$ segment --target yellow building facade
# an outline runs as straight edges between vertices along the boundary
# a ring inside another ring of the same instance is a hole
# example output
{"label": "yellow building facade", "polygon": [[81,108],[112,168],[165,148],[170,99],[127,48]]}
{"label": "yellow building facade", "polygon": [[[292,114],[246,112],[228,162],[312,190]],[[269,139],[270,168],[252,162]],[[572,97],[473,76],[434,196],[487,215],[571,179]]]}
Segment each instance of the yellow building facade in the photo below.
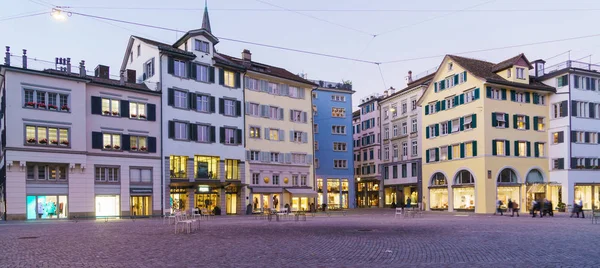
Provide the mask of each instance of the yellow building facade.
{"label": "yellow building facade", "polygon": [[428,210],[471,211],[478,213],[495,213],[499,199],[505,207],[509,199],[518,203],[522,211],[530,206],[532,199],[557,198],[558,190],[548,185],[547,131],[548,119],[548,95],[556,90],[529,77],[529,71],[532,67],[524,55],[520,55],[496,64],[484,61],[449,55],[444,58],[432,81],[419,101],[422,111],[422,152],[423,159],[422,180],[424,208]]}

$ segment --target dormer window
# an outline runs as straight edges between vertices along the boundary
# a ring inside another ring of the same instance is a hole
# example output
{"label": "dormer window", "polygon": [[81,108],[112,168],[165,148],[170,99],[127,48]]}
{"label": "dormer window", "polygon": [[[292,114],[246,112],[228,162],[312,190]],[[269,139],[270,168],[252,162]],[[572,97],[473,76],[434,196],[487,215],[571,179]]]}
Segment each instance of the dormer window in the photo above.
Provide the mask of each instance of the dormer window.
{"label": "dormer window", "polygon": [[524,68],[516,68],[517,71],[516,74],[517,79],[525,79],[524,74]]}
{"label": "dormer window", "polygon": [[210,49],[209,44],[210,43],[199,40],[195,40],[195,50],[198,51],[206,53],[210,53]]}
{"label": "dormer window", "polygon": [[448,64],[448,71],[451,71],[453,68],[453,63],[451,62],[449,63]]}
{"label": "dormer window", "polygon": [[508,69],[507,72],[507,78],[510,78],[511,76],[511,69]]}

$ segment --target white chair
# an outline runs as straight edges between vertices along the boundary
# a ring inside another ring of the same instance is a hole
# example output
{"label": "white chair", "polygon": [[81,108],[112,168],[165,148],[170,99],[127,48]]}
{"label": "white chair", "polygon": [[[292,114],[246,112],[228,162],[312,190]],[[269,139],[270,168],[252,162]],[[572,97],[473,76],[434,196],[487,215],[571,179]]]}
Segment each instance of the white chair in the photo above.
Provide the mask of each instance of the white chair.
{"label": "white chair", "polygon": [[395,212],[394,218],[395,218],[399,215],[402,215],[402,208],[397,208],[396,207]]}

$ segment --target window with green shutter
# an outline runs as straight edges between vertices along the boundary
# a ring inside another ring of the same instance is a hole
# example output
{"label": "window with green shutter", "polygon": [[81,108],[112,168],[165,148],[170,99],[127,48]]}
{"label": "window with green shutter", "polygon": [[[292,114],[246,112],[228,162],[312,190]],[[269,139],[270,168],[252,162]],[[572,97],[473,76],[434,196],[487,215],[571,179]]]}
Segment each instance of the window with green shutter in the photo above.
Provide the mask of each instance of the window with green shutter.
{"label": "window with green shutter", "polygon": [[436,81],[434,84],[434,92],[438,92],[438,84]]}
{"label": "window with green shutter", "polygon": [[477,118],[475,113],[474,115],[473,113],[472,118],[471,128],[473,128],[473,129],[477,127]]}
{"label": "window with green shutter", "polygon": [[514,155],[516,156],[520,156],[519,149],[519,141],[514,141],[514,148],[515,152]]}
{"label": "window with green shutter", "polygon": [[429,151],[431,149],[428,149],[428,151],[427,149],[425,153],[426,155],[426,163],[429,163],[430,161]]}
{"label": "window with green shutter", "polygon": [[472,155],[473,157],[477,156],[477,141],[473,141],[472,144]]}
{"label": "window with green shutter", "polygon": [[497,142],[496,140],[492,140],[492,155],[495,155],[493,156],[497,155]]}
{"label": "window with green shutter", "polygon": [[507,100],[507,96],[506,89],[502,88],[501,91],[502,100]]}
{"label": "window with green shutter", "polygon": [[448,160],[452,160],[452,146],[448,146],[447,148]]}
{"label": "window with green shutter", "polygon": [[516,92],[513,90],[511,90],[511,101],[514,101],[512,102],[516,101]]}
{"label": "window with green shutter", "polygon": [[459,121],[460,123],[460,131],[464,131],[464,119],[462,116]]}
{"label": "window with green shutter", "polygon": [[466,144],[462,143],[460,145],[460,156],[461,158],[465,158],[465,145]]}
{"label": "window with green shutter", "polygon": [[488,98],[492,98],[492,88],[489,86],[487,86],[486,89],[486,97]]}
{"label": "window with green shutter", "polygon": [[425,108],[425,115],[428,115],[429,113],[429,105],[426,105]]}
{"label": "window with green shutter", "polygon": [[452,120],[451,120],[447,122],[448,128],[448,132],[449,134],[452,133]]}
{"label": "window with green shutter", "polygon": [[535,116],[533,118],[533,129],[537,131],[538,129],[538,118],[539,117]]}
{"label": "window with green shutter", "polygon": [[525,116],[525,129],[528,130],[530,129],[530,119],[529,121],[530,117],[529,116]]}
{"label": "window with green shutter", "polygon": [[466,82],[467,80],[467,73],[465,70],[463,73],[463,81]]}
{"label": "window with green shutter", "polygon": [[497,116],[496,118],[496,113],[492,113],[492,127],[497,127],[498,125]]}
{"label": "window with green shutter", "polygon": [[510,142],[507,140],[504,141],[505,149],[505,156],[510,156]]}
{"label": "window with green shutter", "polygon": [[459,84],[459,75],[457,74],[455,75],[454,76],[454,84],[455,86]]}
{"label": "window with green shutter", "polygon": [[527,143],[526,141],[526,146],[527,156],[530,157],[531,157],[531,148],[530,144],[531,145],[529,141]]}

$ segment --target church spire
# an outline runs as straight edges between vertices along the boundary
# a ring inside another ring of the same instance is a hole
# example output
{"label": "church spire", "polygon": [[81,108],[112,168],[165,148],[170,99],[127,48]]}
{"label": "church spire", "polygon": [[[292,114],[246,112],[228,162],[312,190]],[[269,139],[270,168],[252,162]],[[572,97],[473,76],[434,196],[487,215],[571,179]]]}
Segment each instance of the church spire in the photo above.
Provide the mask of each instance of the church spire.
{"label": "church spire", "polygon": [[207,6],[207,0],[205,0],[205,6],[203,19],[202,24],[202,29],[203,29],[212,34],[211,29],[210,23]]}

